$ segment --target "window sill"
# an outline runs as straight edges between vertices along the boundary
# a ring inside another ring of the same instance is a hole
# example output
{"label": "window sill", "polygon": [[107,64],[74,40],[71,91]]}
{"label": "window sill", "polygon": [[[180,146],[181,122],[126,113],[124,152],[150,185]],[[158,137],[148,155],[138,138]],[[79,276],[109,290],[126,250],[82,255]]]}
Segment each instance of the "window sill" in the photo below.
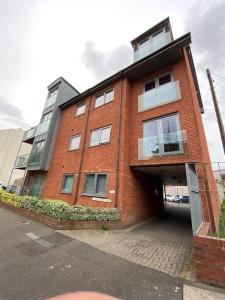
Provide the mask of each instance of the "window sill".
{"label": "window sill", "polygon": [[102,198],[106,198],[106,195],[92,194],[84,193],[80,194],[83,196],[92,197]]}
{"label": "window sill", "polygon": [[72,194],[72,192],[66,192],[60,191],[60,194]]}
{"label": "window sill", "polygon": [[104,106],[114,101],[114,99],[110,101],[96,107],[94,105],[94,110]]}
{"label": "window sill", "polygon": [[106,142],[95,145],[89,145],[88,148],[90,148],[98,146],[110,144],[110,140],[109,142]]}
{"label": "window sill", "polygon": [[67,152],[71,152],[80,150],[80,148],[76,148],[78,149],[67,150]]}

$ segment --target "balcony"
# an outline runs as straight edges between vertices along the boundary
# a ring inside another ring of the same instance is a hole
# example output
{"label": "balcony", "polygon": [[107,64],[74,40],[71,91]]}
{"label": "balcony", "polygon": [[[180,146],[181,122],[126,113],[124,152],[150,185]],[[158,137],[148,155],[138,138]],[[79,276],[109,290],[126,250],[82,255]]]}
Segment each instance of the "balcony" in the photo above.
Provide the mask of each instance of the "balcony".
{"label": "balcony", "polygon": [[27,163],[27,169],[39,169],[40,167],[43,155],[43,150],[41,151],[35,151],[31,152]]}
{"label": "balcony", "polygon": [[144,93],[138,97],[138,111],[140,112],[168,103],[181,99],[181,95],[180,90],[179,81],[174,81],[176,82],[170,82],[166,84],[162,85],[157,88],[156,88]]}
{"label": "balcony", "polygon": [[37,128],[36,135],[36,136],[46,133],[48,131],[51,119],[48,120],[44,122],[39,124]]}
{"label": "balcony", "polygon": [[23,140],[22,141],[27,143],[32,144],[36,133],[37,127],[36,125],[35,127],[33,127],[29,129],[26,131],[25,132],[23,138]]}
{"label": "balcony", "polygon": [[185,144],[187,140],[186,133],[185,129],[181,131],[178,131],[169,133],[165,133],[161,136],[155,136],[140,138],[138,141],[138,159],[141,160],[145,160],[150,159],[153,157],[170,155],[174,155],[181,154],[185,152]]}
{"label": "balcony", "polygon": [[28,160],[30,154],[24,154],[26,155],[21,155],[17,157],[14,168],[24,170],[26,169]]}
{"label": "balcony", "polygon": [[171,42],[171,36],[170,32],[165,32],[167,33],[161,34],[159,35],[141,45],[138,50],[134,51],[133,57],[133,61],[135,62],[147,56],[161,48]]}

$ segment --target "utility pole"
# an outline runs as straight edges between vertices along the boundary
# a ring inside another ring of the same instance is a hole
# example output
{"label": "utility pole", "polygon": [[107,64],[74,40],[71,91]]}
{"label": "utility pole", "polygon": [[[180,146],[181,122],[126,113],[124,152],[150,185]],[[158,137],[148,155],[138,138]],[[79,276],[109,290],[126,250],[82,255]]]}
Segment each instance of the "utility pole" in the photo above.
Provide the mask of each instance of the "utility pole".
{"label": "utility pole", "polygon": [[224,152],[225,154],[225,135],[224,126],[222,120],[220,111],[214,87],[213,82],[210,71],[209,69],[206,69],[206,73],[208,78],[211,91],[213,101],[216,114],[218,124],[220,132],[222,143]]}

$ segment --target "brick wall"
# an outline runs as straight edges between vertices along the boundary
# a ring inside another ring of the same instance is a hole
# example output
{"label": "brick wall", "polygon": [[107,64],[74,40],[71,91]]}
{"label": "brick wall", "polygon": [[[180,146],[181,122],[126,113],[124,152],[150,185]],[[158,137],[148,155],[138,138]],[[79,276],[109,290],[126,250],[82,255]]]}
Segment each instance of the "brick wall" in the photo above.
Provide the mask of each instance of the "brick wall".
{"label": "brick wall", "polygon": [[208,231],[210,225],[204,224],[204,226],[208,228],[202,228],[203,232],[200,231],[197,236],[193,236],[194,254],[196,266],[196,270],[197,280],[207,284],[210,284],[225,288],[225,239],[220,239],[215,237],[211,237],[207,236]]}
{"label": "brick wall", "polygon": [[[46,176],[43,195],[45,198],[60,199],[72,204],[107,207],[120,207],[122,221],[127,224],[136,222],[159,213],[163,206],[160,182],[132,169],[137,166],[152,165],[162,165],[178,164],[188,162],[209,162],[209,156],[199,106],[190,72],[187,57],[183,60],[169,67],[134,82],[130,82],[126,79],[121,79],[114,83],[114,101],[94,109],[95,94],[83,100],[87,103],[85,114],[75,117],[76,104],[72,104],[61,112],[61,119],[51,163],[50,168]],[[187,131],[187,141],[184,154],[155,157],[148,160],[138,160],[138,138],[142,138],[143,121],[177,112],[179,113],[181,128]],[[168,71],[173,71],[174,80],[179,80],[182,99],[177,101],[138,113],[138,97],[142,92],[143,81]],[[108,174],[107,198],[112,202],[103,202],[95,201],[90,197],[82,195],[85,175],[89,172],[104,172]],[[90,130],[111,125],[111,138],[108,144],[89,147]],[[68,173],[74,174],[75,178],[72,193],[64,194],[60,192],[63,176]],[[70,136],[81,133],[80,150],[68,151]],[[157,195],[153,192],[156,185],[159,185]],[[215,207],[213,211],[217,212],[219,208]],[[109,85],[105,90],[113,86]]]}

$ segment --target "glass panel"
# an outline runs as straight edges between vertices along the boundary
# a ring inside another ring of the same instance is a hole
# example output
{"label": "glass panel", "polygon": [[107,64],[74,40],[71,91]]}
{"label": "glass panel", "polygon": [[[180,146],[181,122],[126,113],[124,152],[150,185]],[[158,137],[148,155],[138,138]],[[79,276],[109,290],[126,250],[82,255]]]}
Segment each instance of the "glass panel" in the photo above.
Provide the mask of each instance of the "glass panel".
{"label": "glass panel", "polygon": [[72,189],[74,179],[74,175],[65,175],[63,184],[62,188],[62,192],[69,193],[73,190]]}
{"label": "glass panel", "polygon": [[145,92],[146,92],[155,88],[155,80],[145,83],[144,88]]}
{"label": "glass panel", "polygon": [[106,182],[107,178],[106,174],[99,174],[98,173],[97,178],[96,193],[98,194],[105,195],[106,193]]}
{"label": "glass panel", "polygon": [[152,36],[152,46],[154,50],[155,51],[166,45],[168,43],[167,40],[167,36],[168,36],[164,31],[160,31],[162,32],[158,32],[155,36]]}
{"label": "glass panel", "polygon": [[97,129],[99,130],[95,130],[91,132],[90,141],[90,146],[98,145],[100,141],[101,129]]}
{"label": "glass panel", "polygon": [[103,128],[101,131],[100,143],[104,143],[109,142],[110,138],[110,135],[111,127],[106,127],[108,128]]}
{"label": "glass panel", "polygon": [[52,115],[52,111],[44,115],[42,119],[42,123],[50,119]]}
{"label": "glass panel", "polygon": [[161,85],[171,82],[171,77],[170,73],[168,74],[167,74],[161,77],[159,77],[159,85]]}
{"label": "glass panel", "polygon": [[164,152],[170,152],[179,151],[179,141],[177,123],[177,116],[175,115],[173,116],[167,117],[162,119],[162,129]]}
{"label": "glass panel", "polygon": [[44,109],[45,108],[46,108],[54,104],[56,101],[58,90],[54,90],[54,91],[50,93],[46,101]]}
{"label": "glass panel", "polygon": [[98,107],[104,104],[104,94],[101,95],[97,97],[96,96],[95,107]]}
{"label": "glass panel", "polygon": [[84,113],[85,113],[86,103],[82,103],[82,104],[77,105],[76,115],[78,116]]}
{"label": "glass panel", "polygon": [[106,91],[105,98],[105,103],[107,103],[113,101],[114,97],[114,90],[113,89],[111,90],[107,92]]}
{"label": "glass panel", "polygon": [[84,191],[86,193],[91,194],[95,193],[95,174],[86,174],[85,180],[85,184]]}
{"label": "glass panel", "polygon": [[144,150],[144,156],[146,156],[146,157],[154,155],[159,154],[159,142],[158,125],[158,121],[156,120],[152,120],[154,121],[151,121],[144,123],[144,138],[148,137],[146,138],[148,139],[144,139],[143,152]]}
{"label": "glass panel", "polygon": [[70,146],[69,150],[72,150],[79,149],[80,141],[80,135],[72,137],[70,142]]}

